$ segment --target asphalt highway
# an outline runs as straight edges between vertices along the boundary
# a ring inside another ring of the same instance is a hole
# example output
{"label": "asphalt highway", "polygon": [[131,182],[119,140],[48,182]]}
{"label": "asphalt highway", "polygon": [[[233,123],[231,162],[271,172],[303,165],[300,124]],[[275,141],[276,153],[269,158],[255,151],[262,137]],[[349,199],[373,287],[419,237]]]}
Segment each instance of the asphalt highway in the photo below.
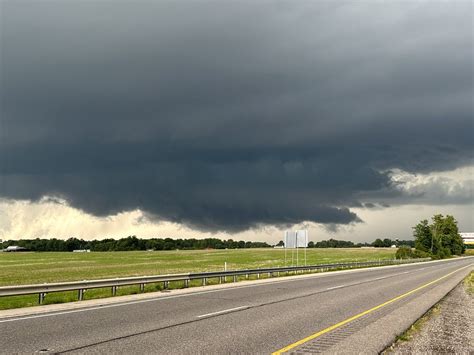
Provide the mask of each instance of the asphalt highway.
{"label": "asphalt highway", "polygon": [[318,274],[302,278],[276,278],[269,282],[241,282],[230,288],[201,288],[189,293],[171,292],[163,297],[117,304],[16,317],[0,317],[0,353],[87,353],[194,354],[198,353],[215,354],[236,353],[269,354],[274,352],[315,353],[351,352],[377,353],[389,345],[391,341],[455,286],[474,268],[474,258],[462,258],[445,261]]}

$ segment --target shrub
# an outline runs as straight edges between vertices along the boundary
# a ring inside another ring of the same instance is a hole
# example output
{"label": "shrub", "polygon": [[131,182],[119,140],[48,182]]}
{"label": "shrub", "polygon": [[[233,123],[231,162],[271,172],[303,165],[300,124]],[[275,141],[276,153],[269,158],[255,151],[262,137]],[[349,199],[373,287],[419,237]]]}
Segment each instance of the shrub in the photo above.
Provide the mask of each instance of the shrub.
{"label": "shrub", "polygon": [[429,253],[424,251],[414,249],[416,250],[413,251],[414,255],[414,258],[426,258],[431,257],[433,256]]}
{"label": "shrub", "polygon": [[409,259],[418,257],[416,255],[413,251],[411,247],[403,245],[399,247],[396,253],[396,259]]}

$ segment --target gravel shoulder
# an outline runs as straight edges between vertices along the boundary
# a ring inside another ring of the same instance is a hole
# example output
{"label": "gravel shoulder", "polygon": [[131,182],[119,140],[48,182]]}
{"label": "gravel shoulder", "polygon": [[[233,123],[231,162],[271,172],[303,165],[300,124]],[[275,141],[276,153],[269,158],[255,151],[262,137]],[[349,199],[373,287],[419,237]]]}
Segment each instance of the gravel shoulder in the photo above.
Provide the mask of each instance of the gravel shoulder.
{"label": "gravel shoulder", "polygon": [[388,349],[382,354],[438,354],[442,353],[457,354],[474,354],[474,315],[474,271],[467,278],[457,286],[439,303],[435,306],[423,317],[419,320],[408,330]]}

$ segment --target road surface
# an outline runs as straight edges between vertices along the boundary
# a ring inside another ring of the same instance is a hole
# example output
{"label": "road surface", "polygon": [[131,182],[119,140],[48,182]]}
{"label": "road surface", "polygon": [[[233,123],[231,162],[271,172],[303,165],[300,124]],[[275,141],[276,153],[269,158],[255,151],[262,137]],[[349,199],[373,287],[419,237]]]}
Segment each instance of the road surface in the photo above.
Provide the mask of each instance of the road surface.
{"label": "road surface", "polygon": [[281,353],[359,352],[376,353],[384,349],[400,333],[447,293],[473,269],[474,258],[461,258],[443,261],[337,272],[293,278],[276,278],[269,282],[241,282],[230,288],[215,288],[211,286],[187,293],[173,291],[162,297],[138,301],[16,317],[0,317],[0,353],[144,353],[163,354],[186,353],[193,354],[256,353],[260,354]]}

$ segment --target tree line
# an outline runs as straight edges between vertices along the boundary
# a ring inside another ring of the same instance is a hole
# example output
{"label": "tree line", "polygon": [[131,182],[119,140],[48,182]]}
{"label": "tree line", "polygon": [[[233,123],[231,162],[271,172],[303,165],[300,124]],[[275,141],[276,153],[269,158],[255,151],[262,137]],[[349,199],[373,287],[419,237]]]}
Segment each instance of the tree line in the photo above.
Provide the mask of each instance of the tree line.
{"label": "tree line", "polygon": [[[75,238],[65,240],[53,238],[49,239],[33,239],[11,240],[0,242],[0,248],[4,249],[14,245],[26,248],[31,251],[68,251],[88,249],[92,251],[122,251],[145,250],[178,250],[220,249],[267,248],[273,246],[265,242],[235,241],[233,239],[223,240],[216,238],[197,239],[193,238],[189,239],[156,238],[148,239],[141,239],[133,236],[119,239],[87,240]],[[397,258],[429,257],[436,258],[445,258],[455,255],[460,255],[464,253],[466,248],[459,233],[456,220],[451,215],[445,216],[439,214],[432,217],[431,225],[426,219],[421,221],[413,228],[414,240],[403,240],[384,238],[377,238],[373,243],[354,243],[350,241],[331,239],[308,243],[308,248],[345,248],[368,247],[390,247],[394,245],[398,247]],[[275,246],[284,246],[283,240]]]}
{"label": "tree line", "polygon": [[[400,240],[396,239],[394,240],[387,238],[382,239],[378,238],[372,243],[364,242],[366,243],[354,243],[351,241],[331,239],[327,240],[324,240],[317,242],[310,241],[308,244],[308,248],[347,248],[370,247],[390,247],[393,245],[397,246],[402,245],[407,245],[413,247],[415,246],[415,240]],[[281,241],[276,246],[283,246],[285,242]]]}
{"label": "tree line", "polygon": [[177,250],[220,249],[264,248],[272,246],[264,242],[236,241],[231,239],[223,240],[215,238],[197,239],[180,239],[164,238],[141,239],[133,236],[119,239],[86,240],[75,238],[71,238],[64,240],[54,238],[50,239],[38,239],[8,240],[0,244],[0,248],[6,248],[14,245],[23,247],[31,251],[68,251],[88,249],[92,251],[122,251],[145,250]]}
{"label": "tree line", "polygon": [[[38,238],[34,239],[10,240],[0,243],[0,249],[4,249],[12,245],[23,247],[30,251],[53,251],[64,252],[76,250],[107,251],[159,250],[189,250],[212,249],[232,249],[255,248],[267,248],[273,246],[265,242],[235,241],[231,239],[223,240],[215,238],[197,239],[193,238],[189,239],[156,238],[148,239],[141,239],[133,236],[119,239],[87,240],[75,238],[70,238],[66,240],[54,238],[48,239],[42,239]],[[354,243],[350,241],[332,239],[315,242],[309,241],[308,248],[341,248],[374,247],[389,247],[393,245],[407,245],[414,246],[415,242],[410,240],[398,241],[386,238],[384,239],[377,239],[372,243]],[[281,241],[275,246],[284,246],[283,240]]]}

